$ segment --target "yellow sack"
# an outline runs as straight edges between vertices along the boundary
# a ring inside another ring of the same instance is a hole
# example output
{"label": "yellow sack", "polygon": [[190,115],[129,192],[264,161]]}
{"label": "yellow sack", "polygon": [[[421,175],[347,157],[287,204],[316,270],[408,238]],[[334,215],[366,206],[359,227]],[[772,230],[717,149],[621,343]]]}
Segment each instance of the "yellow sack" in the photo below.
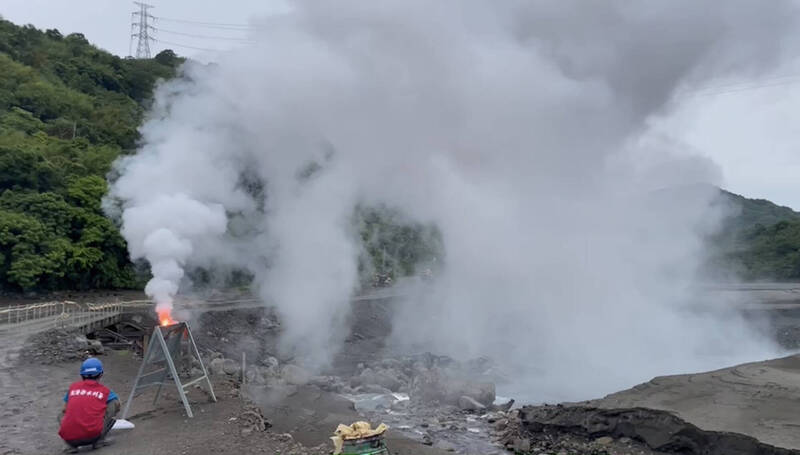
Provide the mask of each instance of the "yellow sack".
{"label": "yellow sack", "polygon": [[371,424],[363,421],[352,423],[350,426],[339,424],[331,439],[333,442],[335,449],[333,453],[337,455],[341,453],[345,439],[346,440],[366,438],[383,434],[389,427],[382,423],[374,429],[371,428]]}

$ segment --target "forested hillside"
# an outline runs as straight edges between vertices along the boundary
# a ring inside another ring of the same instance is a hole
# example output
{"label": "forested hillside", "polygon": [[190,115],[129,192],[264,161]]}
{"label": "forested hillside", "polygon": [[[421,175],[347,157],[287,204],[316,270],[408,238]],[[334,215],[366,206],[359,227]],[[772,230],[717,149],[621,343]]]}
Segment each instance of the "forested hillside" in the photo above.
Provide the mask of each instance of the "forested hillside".
{"label": "forested hillside", "polygon": [[122,153],[133,148],[137,139],[137,128],[156,81],[173,76],[180,61],[171,51],[164,51],[152,60],[123,59],[92,46],[81,34],[62,35],[56,30],[41,31],[29,26],[21,27],[0,19],[0,288],[4,290],[113,288],[137,286],[124,241],[115,226],[103,214],[100,205],[106,190],[106,176],[113,161]]}
{"label": "forested hillside", "polygon": [[800,214],[788,207],[780,206],[764,199],[750,199],[722,190],[721,195],[722,199],[732,210],[731,216],[727,219],[723,230],[715,240],[717,248],[715,266],[736,272],[739,277],[748,280],[800,280]]}
{"label": "forested hillside", "polygon": [[721,198],[733,211],[726,224],[726,229],[737,230],[750,229],[758,225],[767,226],[773,225],[782,221],[800,221],[800,214],[789,207],[780,206],[770,201],[763,199],[752,199],[724,190],[720,190]]}

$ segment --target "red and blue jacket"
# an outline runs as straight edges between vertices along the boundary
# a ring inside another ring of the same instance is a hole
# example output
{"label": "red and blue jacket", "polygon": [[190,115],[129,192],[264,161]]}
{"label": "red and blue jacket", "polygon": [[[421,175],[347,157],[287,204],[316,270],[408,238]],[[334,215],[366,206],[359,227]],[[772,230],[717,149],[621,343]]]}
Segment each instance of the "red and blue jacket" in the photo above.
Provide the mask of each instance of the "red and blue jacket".
{"label": "red and blue jacket", "polygon": [[102,434],[107,403],[119,399],[115,393],[95,380],[88,379],[75,382],[70,387],[64,397],[66,408],[58,434],[66,441],[92,440]]}

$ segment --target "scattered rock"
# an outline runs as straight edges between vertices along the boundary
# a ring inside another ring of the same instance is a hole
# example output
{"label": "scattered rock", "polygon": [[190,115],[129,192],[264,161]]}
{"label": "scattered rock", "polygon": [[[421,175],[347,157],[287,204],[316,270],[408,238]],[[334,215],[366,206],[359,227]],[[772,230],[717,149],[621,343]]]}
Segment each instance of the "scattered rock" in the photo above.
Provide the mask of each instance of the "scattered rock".
{"label": "scattered rock", "polygon": [[342,392],[344,385],[338,377],[334,376],[315,376],[310,379],[309,384],[316,386],[323,390],[331,392],[338,393]]}
{"label": "scattered rock", "polygon": [[72,331],[61,329],[55,329],[31,335],[26,342],[20,357],[26,359],[26,361],[42,364],[50,364],[64,362],[72,362],[82,360],[89,357],[89,340],[81,334]]}
{"label": "scattered rock", "polygon": [[490,407],[493,411],[502,412],[508,412],[513,406],[515,402],[514,398],[509,400],[509,401],[503,404],[495,405],[490,406]]}
{"label": "scattered rock", "polygon": [[377,385],[391,391],[398,391],[402,384],[396,377],[400,375],[395,372],[394,374],[382,371],[376,371],[370,368],[365,368],[359,376],[361,384],[368,385]]}
{"label": "scattered rock", "polygon": [[516,438],[513,447],[516,452],[529,452],[531,449],[531,443],[530,439],[526,438]]}
{"label": "scattered rock", "polygon": [[442,440],[437,440],[433,445],[435,448],[448,451],[450,452],[454,452],[457,450],[457,446],[451,442]]}
{"label": "scattered rock", "polygon": [[225,374],[233,376],[237,376],[241,374],[241,363],[236,361],[232,359],[224,359],[222,365],[222,369]]}
{"label": "scattered rock", "polygon": [[422,437],[422,444],[430,446],[434,445],[433,444],[433,439],[430,434],[426,432]]}
{"label": "scattered rock", "polygon": [[602,445],[610,445],[615,440],[611,437],[609,436],[604,436],[602,437],[597,438],[593,441],[597,444]]}
{"label": "scattered rock", "polygon": [[277,369],[279,365],[279,360],[276,358],[272,356],[267,356],[261,363],[266,367],[271,368],[275,368]]}
{"label": "scattered rock", "polygon": [[497,421],[494,423],[494,429],[497,431],[502,431],[506,429],[508,425],[508,421],[506,419],[502,419]]}
{"label": "scattered rock", "polygon": [[494,402],[496,395],[494,383],[484,382],[474,382],[452,378],[443,370],[438,367],[426,370],[420,371],[414,378],[410,393],[413,398],[429,402],[436,401],[446,404],[457,405],[459,398],[463,396],[469,396],[486,407]]}
{"label": "scattered rock", "polygon": [[486,409],[486,407],[472,398],[468,396],[461,396],[458,400],[457,404],[460,409],[466,411],[482,411]]}
{"label": "scattered rock", "polygon": [[211,360],[208,364],[208,368],[211,374],[219,376],[225,374],[223,367],[225,359],[217,357]]}
{"label": "scattered rock", "polygon": [[243,434],[249,433],[253,431],[263,431],[272,426],[270,422],[265,419],[260,408],[249,404],[240,415],[237,420],[243,428],[242,429]]}
{"label": "scattered rock", "polygon": [[99,340],[88,340],[88,349],[90,353],[95,354],[103,354],[104,352],[104,348],[102,344]]}

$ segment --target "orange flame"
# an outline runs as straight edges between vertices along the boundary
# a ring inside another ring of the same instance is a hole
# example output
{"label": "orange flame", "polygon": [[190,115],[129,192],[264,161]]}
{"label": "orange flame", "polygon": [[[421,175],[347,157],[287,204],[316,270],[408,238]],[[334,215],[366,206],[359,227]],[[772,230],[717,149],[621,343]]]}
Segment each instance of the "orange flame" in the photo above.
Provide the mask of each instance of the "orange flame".
{"label": "orange flame", "polygon": [[157,310],[159,322],[161,326],[166,326],[174,324],[177,322],[172,318],[170,309],[161,309]]}

